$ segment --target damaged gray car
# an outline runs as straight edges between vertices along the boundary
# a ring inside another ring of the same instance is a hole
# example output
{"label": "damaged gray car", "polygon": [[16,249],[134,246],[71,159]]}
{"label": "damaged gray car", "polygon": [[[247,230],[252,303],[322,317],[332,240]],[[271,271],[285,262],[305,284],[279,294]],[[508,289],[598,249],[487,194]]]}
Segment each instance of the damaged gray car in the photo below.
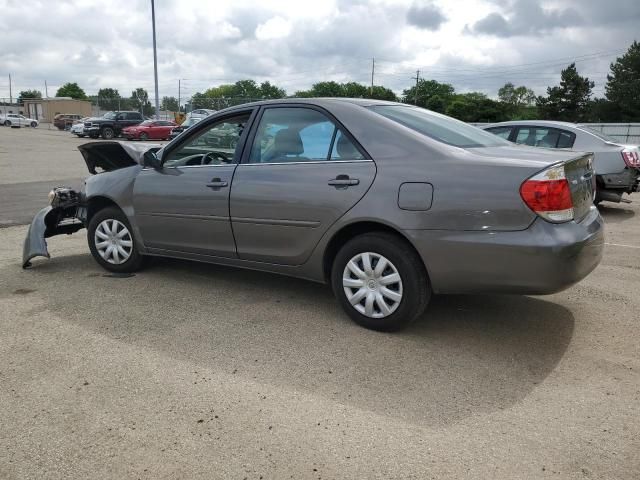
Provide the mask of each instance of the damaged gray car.
{"label": "damaged gray car", "polygon": [[593,154],[580,152],[544,150],[515,145],[484,131],[439,114],[408,105],[374,100],[330,99],[287,99],[236,106],[205,118],[164,147],[113,142],[96,142],[79,146],[90,173],[81,191],[58,187],[51,192],[50,205],[36,215],[25,240],[23,262],[26,268],[35,256],[49,256],[45,238],[86,228],[90,250],[96,261],[107,270],[121,273],[137,271],[148,256],[165,256],[267,271],[330,284],[344,311],[359,324],[376,330],[397,330],[423,314],[432,293],[500,293],[547,294],[559,291],[581,280],[599,264],[604,246],[603,222],[593,203]]}

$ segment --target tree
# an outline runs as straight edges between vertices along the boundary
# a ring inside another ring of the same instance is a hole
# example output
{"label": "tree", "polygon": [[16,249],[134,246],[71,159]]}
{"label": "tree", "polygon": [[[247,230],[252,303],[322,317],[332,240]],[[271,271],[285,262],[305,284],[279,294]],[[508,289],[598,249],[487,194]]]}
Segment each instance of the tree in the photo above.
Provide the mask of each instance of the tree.
{"label": "tree", "polygon": [[234,84],[233,92],[232,96],[237,97],[242,97],[254,99],[259,99],[261,95],[260,88],[254,80],[247,79],[249,80],[240,80]]}
{"label": "tree", "polygon": [[421,79],[417,85],[403,91],[403,101],[406,103],[411,103],[437,112],[444,113],[448,104],[452,101],[455,91],[452,85],[438,82],[434,80],[429,80]]}
{"label": "tree", "polygon": [[456,94],[446,108],[446,114],[453,117],[466,122],[488,122],[492,123],[502,121],[507,117],[507,111],[508,107],[503,103],[490,99],[484,94],[477,92],[472,92],[463,94]]}
{"label": "tree", "polygon": [[605,87],[606,97],[614,106],[618,111],[618,116],[617,121],[640,121],[640,43],[634,41],[627,51],[622,57],[618,57],[614,63],[610,65],[611,74],[607,75],[607,83]]}
{"label": "tree", "polygon": [[530,89],[524,86],[516,87],[513,83],[509,82],[498,90],[498,99],[507,106],[508,113],[511,119],[520,119],[529,107],[534,105],[536,98],[535,93]]}
{"label": "tree", "polygon": [[397,101],[398,99],[394,92],[390,89],[385,87],[376,85],[371,90],[367,95],[367,98],[371,98],[380,100]]}
{"label": "tree", "polygon": [[24,99],[33,98],[42,98],[42,94],[40,91],[33,89],[35,90],[29,90],[21,91],[18,96],[17,103],[22,104]]}
{"label": "tree", "polygon": [[266,99],[274,99],[283,98],[286,96],[286,92],[284,89],[280,88],[272,84],[268,81],[264,81],[259,87],[260,91],[260,97]]}
{"label": "tree", "polygon": [[591,93],[594,83],[587,78],[579,75],[574,62],[561,72],[560,86],[550,87],[547,90],[548,97],[538,97],[537,104],[541,117],[545,119],[570,121],[573,122],[584,121],[588,119]]}
{"label": "tree", "polygon": [[85,100],[87,97],[83,89],[79,87],[78,83],[72,83],[68,82],[58,89],[56,93],[56,97],[70,97],[74,99],[80,99]]}
{"label": "tree", "polygon": [[109,88],[102,88],[98,90],[97,97],[97,102],[100,109],[114,111],[127,108],[122,105],[122,101],[119,93],[117,89]]}
{"label": "tree", "polygon": [[138,88],[132,92],[131,97],[131,101],[135,108],[140,111],[143,115],[150,114],[152,110],[152,106],[148,99],[148,95],[147,91],[143,88]]}
{"label": "tree", "polygon": [[167,111],[177,112],[179,107],[177,98],[172,96],[165,96],[162,98],[161,105],[161,109]]}
{"label": "tree", "polygon": [[310,90],[295,91],[295,96],[300,98],[319,97],[335,97],[358,98],[372,98],[388,100],[398,100],[392,90],[381,86],[374,86],[373,89],[369,86],[355,82],[340,83],[333,81],[325,81],[313,84]]}

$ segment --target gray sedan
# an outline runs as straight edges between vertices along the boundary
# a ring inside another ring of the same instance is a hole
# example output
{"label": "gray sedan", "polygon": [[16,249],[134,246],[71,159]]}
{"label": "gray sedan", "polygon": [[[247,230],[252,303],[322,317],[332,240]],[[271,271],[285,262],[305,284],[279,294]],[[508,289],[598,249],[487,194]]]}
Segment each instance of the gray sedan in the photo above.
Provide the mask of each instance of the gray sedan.
{"label": "gray sedan", "polygon": [[[545,294],[560,291],[581,280],[599,264],[603,249],[603,222],[592,202],[592,154],[521,147],[448,117],[408,105],[371,100],[329,99],[288,99],[247,104],[214,113],[163,147],[145,151],[119,142],[95,142],[79,147],[91,174],[81,192],[62,188],[51,191],[51,204],[35,216],[25,242],[23,266],[39,255],[48,256],[45,237],[87,228],[90,249],[96,261],[107,270],[120,273],[137,271],[149,256],[165,256],[267,271],[330,284],[345,312],[360,325],[377,330],[397,330],[422,315],[433,293],[468,293],[475,292]],[[235,141],[217,145],[201,140],[233,132]]]}
{"label": "gray sedan", "polygon": [[632,193],[640,190],[640,148],[636,145],[625,145],[585,125],[554,121],[529,120],[505,122],[483,126],[488,131],[503,138],[518,144],[547,148],[573,149],[580,151],[589,151],[594,153],[594,168],[596,175],[596,203],[604,200],[614,202],[631,201],[622,197],[624,193]]}

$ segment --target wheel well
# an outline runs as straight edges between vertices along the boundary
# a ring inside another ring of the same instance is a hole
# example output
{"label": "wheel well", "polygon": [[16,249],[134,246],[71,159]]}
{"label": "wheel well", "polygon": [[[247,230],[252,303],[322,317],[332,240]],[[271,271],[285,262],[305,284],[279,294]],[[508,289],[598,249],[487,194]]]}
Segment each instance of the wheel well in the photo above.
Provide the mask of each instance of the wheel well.
{"label": "wheel well", "polygon": [[[384,232],[392,234],[403,240],[415,251],[419,258],[421,258],[419,254],[415,248],[405,236],[395,229],[386,225],[380,223],[367,221],[365,222],[359,222],[345,226],[334,235],[325,249],[323,260],[323,272],[325,280],[329,283],[331,282],[330,276],[333,262],[340,248],[348,241],[356,236],[367,233],[378,232]],[[426,267],[424,266],[426,272]]]}
{"label": "wheel well", "polygon": [[99,211],[105,208],[110,207],[115,207],[119,209],[121,208],[111,199],[105,197],[97,196],[89,199],[87,211],[87,224],[93,216]]}

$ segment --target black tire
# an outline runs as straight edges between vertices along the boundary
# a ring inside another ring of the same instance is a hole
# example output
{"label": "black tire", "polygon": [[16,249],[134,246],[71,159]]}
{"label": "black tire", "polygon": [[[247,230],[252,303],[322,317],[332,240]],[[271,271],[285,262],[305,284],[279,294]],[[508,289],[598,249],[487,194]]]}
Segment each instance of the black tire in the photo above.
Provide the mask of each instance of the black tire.
{"label": "black tire", "polygon": [[[131,273],[139,270],[142,266],[145,257],[139,253],[137,243],[130,224],[126,216],[118,207],[108,207],[97,212],[89,221],[87,238],[90,250],[95,260],[105,269],[111,272],[120,273]],[[129,256],[123,263],[116,264],[111,263],[101,256],[96,245],[98,240],[96,233],[97,227],[106,220],[115,220],[126,227],[130,233],[129,237],[132,244]]]}
{"label": "black tire", "polygon": [[139,140],[144,141],[148,140],[148,134],[147,134],[143,132],[139,134]]}
{"label": "black tire", "polygon": [[36,128],[37,126],[37,122],[33,121],[33,123],[32,121],[30,125],[32,128]]}
{"label": "black tire", "polygon": [[84,138],[85,135],[81,134],[77,134],[76,133],[77,137],[82,138]]}
{"label": "black tire", "polygon": [[4,123],[5,126],[9,127],[11,126],[11,122],[8,120],[7,119]]}
{"label": "black tire", "polygon": [[[358,324],[369,329],[381,331],[398,331],[411,323],[425,311],[431,297],[432,290],[422,260],[408,242],[400,236],[384,232],[375,232],[358,236],[350,240],[340,249],[333,262],[331,273],[331,283],[334,294],[347,315]],[[357,311],[348,299],[343,286],[343,274],[348,262],[357,255],[366,252],[371,252],[384,257],[394,266],[402,281],[402,297],[394,311],[385,317],[379,318],[373,318]]]}
{"label": "black tire", "polygon": [[115,137],[115,133],[112,127],[104,127],[101,131],[101,135],[103,139],[107,140],[111,140]]}

